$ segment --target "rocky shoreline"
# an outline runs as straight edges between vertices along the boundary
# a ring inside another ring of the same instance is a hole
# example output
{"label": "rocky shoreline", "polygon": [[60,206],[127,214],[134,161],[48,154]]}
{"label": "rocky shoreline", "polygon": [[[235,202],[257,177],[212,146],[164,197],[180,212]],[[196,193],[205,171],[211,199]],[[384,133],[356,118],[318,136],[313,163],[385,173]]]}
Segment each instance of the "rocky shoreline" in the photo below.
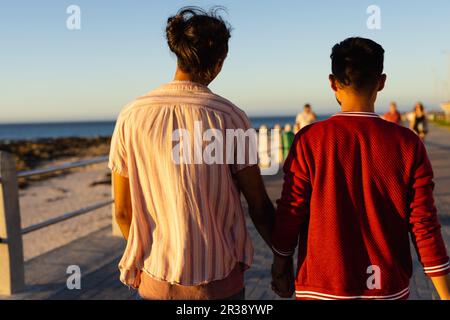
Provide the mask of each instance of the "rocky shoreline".
{"label": "rocky shoreline", "polygon": [[14,155],[16,159],[16,169],[19,171],[34,169],[48,162],[65,158],[74,157],[94,157],[108,154],[111,137],[75,138],[55,138],[34,140],[14,141],[0,141],[0,150],[8,152]]}
{"label": "rocky shoreline", "polygon": [[[111,137],[102,137],[82,138],[74,137],[72,138],[54,138],[33,140],[13,141],[0,141],[0,150],[8,152],[14,155],[16,162],[16,169],[18,172],[27,170],[31,170],[49,165],[50,164],[70,159],[70,161],[87,158],[107,155],[109,152]],[[37,181],[45,179],[54,175],[47,175],[45,176],[35,177],[31,179],[21,179],[19,182],[19,187],[24,188],[28,185],[30,181]]]}

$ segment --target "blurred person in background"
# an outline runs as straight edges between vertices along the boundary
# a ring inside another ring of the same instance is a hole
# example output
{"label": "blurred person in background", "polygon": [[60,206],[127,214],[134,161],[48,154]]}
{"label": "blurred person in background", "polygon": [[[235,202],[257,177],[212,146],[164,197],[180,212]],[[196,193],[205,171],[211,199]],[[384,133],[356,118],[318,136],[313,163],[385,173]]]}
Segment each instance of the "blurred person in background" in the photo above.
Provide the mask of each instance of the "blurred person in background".
{"label": "blurred person in background", "polygon": [[425,112],[425,108],[421,102],[417,102],[413,111],[412,114],[410,121],[410,129],[411,129],[424,141],[426,136],[428,132],[428,123],[427,116]]}
{"label": "blurred person in background", "polygon": [[296,132],[300,130],[306,126],[311,124],[317,121],[317,117],[315,113],[312,110],[312,108],[310,104],[305,104],[304,109],[302,112],[297,115],[296,120],[296,128]]}
{"label": "blurred person in background", "polygon": [[388,112],[384,114],[383,119],[388,121],[391,122],[401,125],[401,114],[398,112],[397,105],[394,101],[390,104],[390,108]]}
{"label": "blurred person in background", "polygon": [[293,141],[294,141],[295,134],[294,133],[292,130],[292,126],[290,124],[286,124],[283,131],[282,135],[283,155],[283,159],[284,161],[287,157]]}

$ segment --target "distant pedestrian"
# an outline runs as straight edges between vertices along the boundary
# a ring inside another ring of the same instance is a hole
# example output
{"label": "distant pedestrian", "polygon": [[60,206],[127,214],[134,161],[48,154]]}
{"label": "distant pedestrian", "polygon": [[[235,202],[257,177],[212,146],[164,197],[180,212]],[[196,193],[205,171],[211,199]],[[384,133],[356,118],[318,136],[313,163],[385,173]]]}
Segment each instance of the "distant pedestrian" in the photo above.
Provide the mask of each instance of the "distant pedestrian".
{"label": "distant pedestrian", "polygon": [[410,123],[410,128],[424,141],[426,136],[428,132],[428,121],[424,106],[421,102],[418,102],[415,106],[414,111],[413,111]]}
{"label": "distant pedestrian", "polygon": [[290,124],[286,124],[283,131],[282,135],[283,155],[283,159],[284,161],[287,157],[293,141],[295,136],[294,132],[292,131],[292,127]]}
{"label": "distant pedestrian", "polygon": [[388,112],[384,114],[383,119],[387,120],[387,121],[395,123],[401,125],[401,114],[398,112],[397,105],[394,101],[390,104],[390,108]]}
{"label": "distant pedestrian", "polygon": [[299,131],[300,130],[306,126],[311,124],[317,121],[317,117],[315,113],[312,110],[312,108],[310,104],[305,104],[303,111],[297,115],[296,120],[296,127]]}

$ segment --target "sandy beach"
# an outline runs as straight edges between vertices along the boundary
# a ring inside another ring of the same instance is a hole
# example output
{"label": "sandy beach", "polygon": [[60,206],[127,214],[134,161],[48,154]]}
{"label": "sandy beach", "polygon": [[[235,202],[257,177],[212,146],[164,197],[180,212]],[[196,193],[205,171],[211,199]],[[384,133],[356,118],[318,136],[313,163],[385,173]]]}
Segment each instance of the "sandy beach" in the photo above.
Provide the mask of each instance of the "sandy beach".
{"label": "sandy beach", "polygon": [[[19,196],[22,228],[59,216],[65,213],[80,209],[101,201],[111,199],[110,173],[106,163],[101,163],[71,170],[53,175],[19,180]],[[50,139],[32,142],[28,141],[16,142],[9,144],[0,144],[0,149],[8,151],[14,154],[17,160],[17,171],[48,167],[68,162],[77,161],[107,154],[109,149],[109,138],[65,138],[63,139]],[[24,255],[25,261],[59,247],[88,234],[111,224],[111,207],[108,206],[86,214],[25,235],[23,236]]]}
{"label": "sandy beach", "polygon": [[[61,215],[68,212],[80,209],[103,200],[111,199],[111,185],[102,183],[109,172],[105,164],[97,164],[46,180],[32,183],[27,189],[19,191],[22,227],[26,227]],[[61,246],[101,228],[111,224],[111,210],[109,206],[28,234],[23,236],[24,252],[24,258],[27,260]]]}

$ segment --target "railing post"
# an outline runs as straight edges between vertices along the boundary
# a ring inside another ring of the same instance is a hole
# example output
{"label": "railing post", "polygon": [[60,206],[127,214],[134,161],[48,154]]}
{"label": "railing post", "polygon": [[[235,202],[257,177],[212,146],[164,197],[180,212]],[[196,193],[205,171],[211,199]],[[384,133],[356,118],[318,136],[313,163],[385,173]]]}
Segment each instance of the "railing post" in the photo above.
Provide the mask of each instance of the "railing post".
{"label": "railing post", "polygon": [[0,294],[9,295],[23,291],[25,286],[24,275],[24,267],[21,225],[17,178],[15,161],[12,155],[0,150],[0,240]]}
{"label": "railing post", "polygon": [[[115,204],[113,203],[111,207],[112,207],[111,212],[112,210],[112,235],[122,237],[122,234],[120,229],[116,221],[115,212]],[[112,197],[114,200],[114,172],[112,172],[111,175],[111,189]]]}

